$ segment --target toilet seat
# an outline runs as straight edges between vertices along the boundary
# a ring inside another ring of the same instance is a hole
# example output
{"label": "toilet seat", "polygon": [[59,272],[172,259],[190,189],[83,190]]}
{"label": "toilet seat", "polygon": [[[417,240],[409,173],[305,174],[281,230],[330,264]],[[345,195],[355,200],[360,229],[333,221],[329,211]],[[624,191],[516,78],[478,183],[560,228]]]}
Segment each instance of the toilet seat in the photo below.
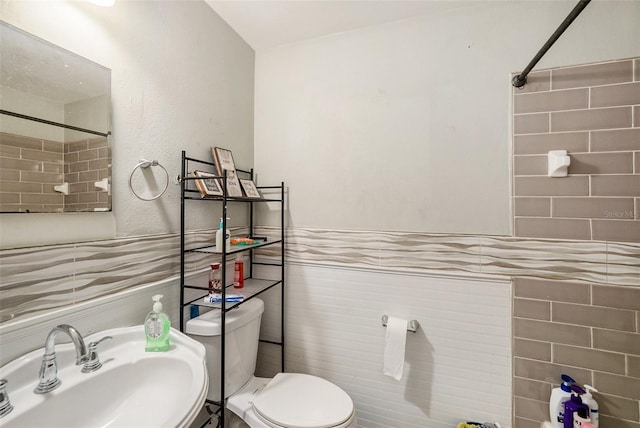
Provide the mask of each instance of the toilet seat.
{"label": "toilet seat", "polygon": [[330,428],[339,426],[349,419],[353,413],[353,403],[350,397],[340,388],[327,380],[311,375],[296,373],[278,373],[253,400],[252,406],[257,416],[266,423],[277,427],[298,428]]}
{"label": "toilet seat", "polygon": [[352,400],[341,388],[326,380],[315,376],[295,373],[279,373],[273,379],[255,378],[227,400],[227,408],[239,416],[252,428],[352,428],[358,425]]}

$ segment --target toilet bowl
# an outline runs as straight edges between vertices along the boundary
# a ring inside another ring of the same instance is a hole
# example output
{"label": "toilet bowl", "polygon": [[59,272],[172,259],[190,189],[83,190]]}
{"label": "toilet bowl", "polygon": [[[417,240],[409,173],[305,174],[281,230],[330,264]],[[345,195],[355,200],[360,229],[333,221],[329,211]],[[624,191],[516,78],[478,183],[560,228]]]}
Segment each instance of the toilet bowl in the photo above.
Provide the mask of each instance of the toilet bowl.
{"label": "toilet bowl", "polygon": [[[264,308],[263,302],[257,298],[253,298],[225,314],[225,378],[224,394],[226,401],[226,407],[239,417],[243,422],[232,422],[231,426],[248,426],[252,428],[356,428],[357,422],[353,402],[346,392],[333,383],[316,376],[299,373],[278,373],[273,379],[254,377],[256,362],[261,318]],[[221,364],[220,311],[214,310],[201,315],[188,321],[186,327],[187,334],[204,345],[207,353],[207,364],[209,375],[209,390],[207,398],[213,401],[221,401],[220,383],[222,375],[220,370]]]}

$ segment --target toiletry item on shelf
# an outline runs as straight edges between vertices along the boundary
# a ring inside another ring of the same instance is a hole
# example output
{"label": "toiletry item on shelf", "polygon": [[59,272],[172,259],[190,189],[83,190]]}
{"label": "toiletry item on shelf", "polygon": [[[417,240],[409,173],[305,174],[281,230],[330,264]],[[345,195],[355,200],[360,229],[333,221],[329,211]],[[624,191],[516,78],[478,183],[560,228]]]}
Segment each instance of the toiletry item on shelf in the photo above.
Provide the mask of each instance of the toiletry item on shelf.
{"label": "toiletry item on shelf", "polygon": [[592,392],[599,392],[595,388],[589,385],[585,384],[584,388],[586,392],[581,398],[583,403],[589,407],[589,416],[591,424],[596,428],[600,427],[599,426],[599,406],[597,402],[593,397]]}
{"label": "toiletry item on shelf", "polygon": [[590,418],[586,415],[588,410],[587,409],[580,410],[574,414],[573,419],[573,423],[572,428],[594,428],[594,426],[591,422]]}
{"label": "toiletry item on shelf", "polygon": [[221,274],[220,263],[214,263],[210,265],[211,269],[209,273],[209,294],[220,293],[222,292],[222,285]]}
{"label": "toiletry item on shelf", "polygon": [[199,315],[199,306],[195,305],[190,305],[190,319],[197,318]]}
{"label": "toiletry item on shelf", "polygon": [[245,237],[233,237],[235,238],[230,238],[230,241],[232,245],[241,245],[239,246],[246,245],[252,245],[256,243],[253,239]]}
{"label": "toiletry item on shelf", "polygon": [[586,418],[589,412],[588,408],[589,407],[582,403],[580,396],[586,392],[582,388],[575,384],[571,386],[572,395],[569,400],[564,402],[564,417],[563,428],[573,428],[574,424],[574,417],[577,413],[577,415],[582,415]]}
{"label": "toiletry item on shelf", "polygon": [[237,254],[234,266],[234,279],[233,288],[240,289],[244,287],[244,262],[241,254]]}
{"label": "toiletry item on shelf", "polygon": [[[205,303],[218,303],[222,302],[222,295],[220,294],[212,294],[214,295],[209,295],[204,297],[204,299],[203,299]],[[227,294],[225,297],[225,301],[228,302],[241,302],[245,299],[243,295],[233,294]]]}
{"label": "toiletry item on shelf", "polygon": [[550,420],[554,427],[555,428],[563,428],[564,416],[564,402],[570,399],[571,395],[571,385],[575,384],[575,381],[569,376],[563,373],[561,377],[562,381],[560,386],[553,389],[551,395],[549,405]]}
{"label": "toiletry item on shelf", "polygon": [[155,295],[151,298],[154,302],[152,310],[146,317],[144,326],[146,337],[146,344],[145,351],[150,352],[156,352],[167,351],[170,347],[169,336],[171,325],[171,323],[167,315],[162,311],[163,307],[160,300],[164,295]]}
{"label": "toiletry item on shelf", "polygon": [[[228,229],[225,232],[224,227],[224,223],[223,218],[220,218],[219,228],[216,232],[216,242],[215,251],[222,254],[223,248],[223,244],[225,247],[227,252],[231,250],[230,235]],[[222,238],[224,233],[224,239]],[[229,218],[226,219],[229,220]]]}

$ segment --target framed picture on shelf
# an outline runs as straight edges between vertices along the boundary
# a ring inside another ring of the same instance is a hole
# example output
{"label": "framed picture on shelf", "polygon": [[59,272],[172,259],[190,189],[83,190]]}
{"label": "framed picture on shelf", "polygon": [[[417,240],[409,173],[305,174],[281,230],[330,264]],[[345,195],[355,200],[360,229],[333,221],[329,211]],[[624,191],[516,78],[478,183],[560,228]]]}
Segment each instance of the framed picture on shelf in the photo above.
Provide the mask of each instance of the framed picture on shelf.
{"label": "framed picture on shelf", "polygon": [[220,176],[224,176],[224,171],[227,171],[227,196],[234,197],[242,197],[243,195],[242,188],[239,181],[235,167],[232,153],[230,150],[218,147],[214,147],[212,151],[218,173]]}
{"label": "framed picture on shelf", "polygon": [[212,150],[217,170],[219,175],[223,175],[222,171],[227,170],[227,171],[231,170],[235,171],[236,169],[232,153],[230,150],[218,147],[214,147]]}
{"label": "framed picture on shelf", "polygon": [[240,182],[247,198],[261,198],[261,196],[258,190],[252,180],[246,179],[241,179]]}
{"label": "framed picture on shelf", "polygon": [[197,187],[203,197],[210,196],[223,196],[223,192],[222,188],[220,184],[220,177],[214,174],[206,172],[200,171],[194,171],[193,176],[199,178],[194,180]]}

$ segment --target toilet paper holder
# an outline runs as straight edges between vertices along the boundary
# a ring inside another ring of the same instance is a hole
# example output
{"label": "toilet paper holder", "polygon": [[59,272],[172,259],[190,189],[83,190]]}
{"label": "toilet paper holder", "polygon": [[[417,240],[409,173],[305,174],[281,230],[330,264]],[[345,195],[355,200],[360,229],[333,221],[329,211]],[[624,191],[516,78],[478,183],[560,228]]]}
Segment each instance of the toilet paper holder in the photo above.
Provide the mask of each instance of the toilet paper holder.
{"label": "toilet paper holder", "polygon": [[[415,333],[419,327],[419,322],[416,320],[409,320],[407,326],[407,330]],[[386,315],[382,315],[382,326],[386,328],[388,320],[388,315],[384,314]]]}

